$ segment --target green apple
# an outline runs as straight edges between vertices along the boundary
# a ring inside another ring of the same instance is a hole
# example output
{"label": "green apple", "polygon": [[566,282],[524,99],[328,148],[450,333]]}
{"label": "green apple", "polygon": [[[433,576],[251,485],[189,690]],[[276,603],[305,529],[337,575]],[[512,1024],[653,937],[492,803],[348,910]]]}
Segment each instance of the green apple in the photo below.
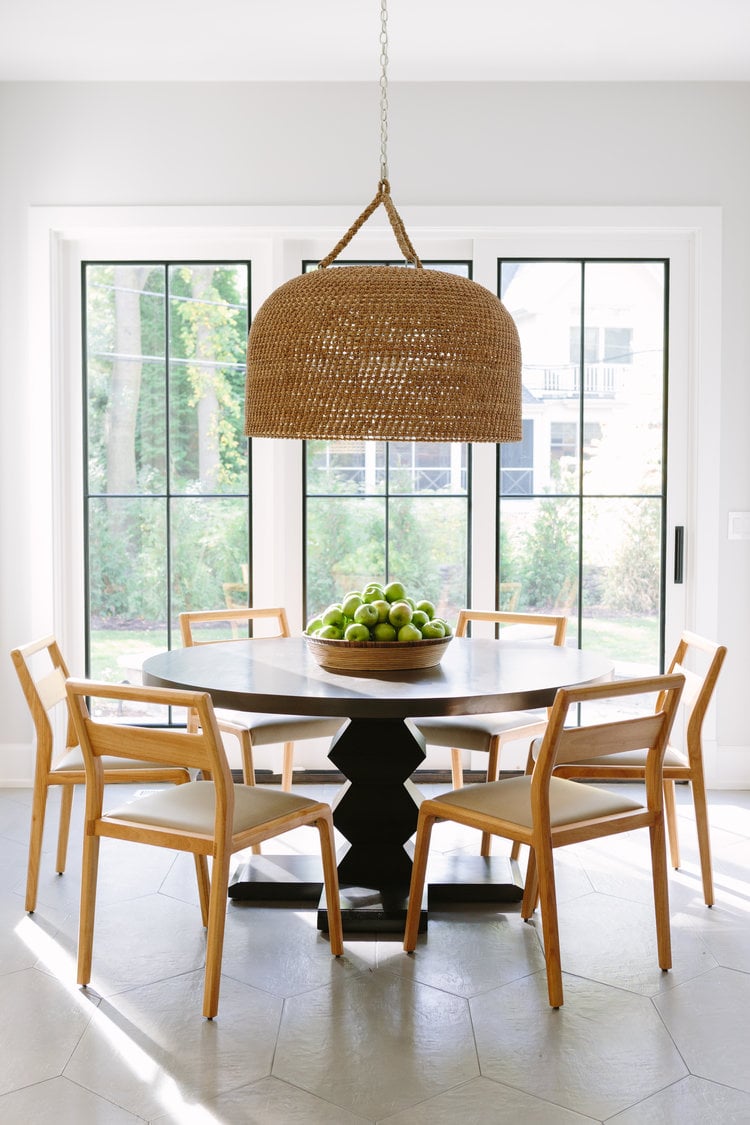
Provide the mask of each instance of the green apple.
{"label": "green apple", "polygon": [[445,629],[441,621],[433,620],[428,622],[421,627],[421,634],[424,639],[432,639],[445,637]]}
{"label": "green apple", "polygon": [[348,593],[342,604],[342,610],[345,615],[353,620],[356,610],[363,604],[363,600],[360,594],[356,592]]}
{"label": "green apple", "polygon": [[311,635],[321,628],[322,628],[323,624],[321,617],[317,617],[308,622],[305,632],[309,635]]}
{"label": "green apple", "polygon": [[316,634],[316,636],[325,639],[341,640],[343,635],[342,630],[334,625],[328,624],[330,625],[324,625]]}
{"label": "green apple", "polygon": [[345,629],[344,638],[347,641],[368,641],[370,638],[370,631],[366,625],[357,623],[352,623]]}
{"label": "green apple", "polygon": [[384,591],[382,586],[377,584],[373,584],[364,588],[361,595],[364,603],[371,603],[377,600],[382,600],[385,596]]}
{"label": "green apple", "polygon": [[374,640],[384,642],[395,642],[397,639],[397,632],[393,625],[388,622],[380,622],[373,627],[372,634]]}
{"label": "green apple", "polygon": [[322,622],[324,626],[335,626],[342,630],[345,623],[345,616],[340,604],[331,604],[324,612],[322,616]]}
{"label": "green apple", "polygon": [[423,610],[416,609],[413,611],[411,623],[420,629],[429,622],[430,618]]}
{"label": "green apple", "polygon": [[397,634],[399,642],[407,642],[420,641],[423,639],[420,630],[415,626],[410,623],[404,625],[399,629]]}
{"label": "green apple", "polygon": [[436,609],[434,604],[426,599],[421,601],[417,602],[416,609],[425,612],[431,621],[436,616]]}
{"label": "green apple", "polygon": [[405,588],[401,582],[394,581],[386,585],[384,592],[385,599],[390,603],[404,600],[406,593]]}
{"label": "green apple", "polygon": [[391,604],[388,620],[397,630],[410,623],[412,618],[412,608],[404,601],[397,601]]}
{"label": "green apple", "polygon": [[354,617],[355,622],[364,626],[371,627],[377,624],[379,619],[378,611],[374,604],[370,603],[363,603],[356,610]]}
{"label": "green apple", "polygon": [[406,596],[402,599],[409,604],[413,611],[416,609],[416,602],[411,596]]}
{"label": "green apple", "polygon": [[387,622],[390,609],[390,604],[384,599],[378,599],[371,603],[378,611],[378,620],[380,623]]}
{"label": "green apple", "polygon": [[446,636],[450,636],[453,634],[453,630],[450,624],[445,619],[440,617],[435,617],[437,618],[433,618],[433,622],[438,622],[444,626]]}

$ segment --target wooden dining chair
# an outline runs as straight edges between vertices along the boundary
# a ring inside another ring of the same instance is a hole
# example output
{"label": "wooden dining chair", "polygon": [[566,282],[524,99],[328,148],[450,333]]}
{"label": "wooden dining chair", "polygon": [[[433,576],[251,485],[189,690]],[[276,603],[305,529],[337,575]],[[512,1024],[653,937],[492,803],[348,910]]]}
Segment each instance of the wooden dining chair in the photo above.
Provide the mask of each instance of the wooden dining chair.
{"label": "wooden dining chair", "polygon": [[[424,718],[415,721],[427,744],[451,748],[451,770],[453,787],[457,789],[463,785],[462,751],[483,751],[488,754],[486,781],[491,782],[498,779],[501,750],[506,743],[522,739],[532,739],[544,733],[548,718],[548,709],[542,710]],[[556,615],[463,609],[458,614],[455,636],[465,636],[470,622],[484,622],[500,626],[499,637],[545,641],[561,647],[565,643],[567,616]],[[488,857],[491,847],[491,837],[483,833],[480,854]]]}
{"label": "wooden dining chair", "polygon": [[[531,773],[494,782],[470,785],[424,801],[420,808],[403,948],[410,953],[416,947],[431,832],[436,820],[452,821],[529,845],[530,852],[520,916],[527,921],[541,899],[543,939],[550,1006],[561,1007],[563,999],[553,853],[557,847],[645,827],[649,828],[657,938],[658,962],[663,971],[671,968],[671,952],[662,779],[662,763],[685,678],[681,673],[559,690]],[[607,754],[626,752],[648,747],[645,774],[645,804],[630,798],[621,787],[611,791],[556,776],[554,770],[558,763],[588,760]],[[658,695],[654,714],[623,718],[586,727],[565,726],[571,705],[648,694]]]}
{"label": "wooden dining chair", "polygon": [[[84,757],[86,773],[86,804],[78,951],[78,984],[88,985],[91,974],[100,838],[108,837],[193,853],[195,860],[202,920],[207,929],[203,1014],[209,1020],[217,1014],[231,855],[306,824],[316,827],[319,832],[331,951],[337,957],[344,951],[331,809],[327,804],[276,789],[234,784],[209,694],[153,687],[108,684],[82,680],[68,680],[66,686],[71,711]],[[103,809],[104,761],[114,757],[147,761],[158,757],[209,774],[212,781],[194,781],[138,797],[104,814]],[[85,697],[124,704],[155,704],[189,709],[198,716],[197,730],[161,729],[122,725],[91,717]],[[212,860],[210,879],[207,858]]]}
{"label": "wooden dining chair", "polygon": [[[240,745],[244,783],[252,786],[255,782],[253,747],[281,743],[283,747],[281,786],[284,791],[290,791],[293,782],[294,746],[295,741],[317,738],[331,738],[336,734],[345,720],[341,718],[246,712],[217,708],[216,714],[220,730],[237,738]],[[200,644],[239,640],[239,629],[244,627],[246,640],[248,627],[254,622],[269,621],[275,629],[274,636],[290,637],[290,631],[286,612],[283,607],[267,608],[241,608],[182,612],[179,617],[182,640],[185,648]],[[223,625],[233,631],[225,637],[215,635]],[[195,724],[195,715],[189,721]]]}
{"label": "wooden dining chair", "polygon": [[[711,701],[727,651],[726,647],[687,631],[682,634],[667,671],[683,673],[687,682],[682,697],[684,750],[670,743],[666,752],[663,771],[663,783],[671,862],[674,868],[680,868],[680,857],[674,785],[677,780],[690,783],[695,813],[704,898],[707,906],[713,906],[714,900],[711,853],[702,746],[702,730],[707,709]],[[646,751],[640,748],[625,753],[609,754],[596,759],[571,762],[556,767],[556,774],[565,778],[603,780],[644,780],[646,768]]]}
{"label": "wooden dining chair", "polygon": [[[50,787],[60,786],[61,798],[55,871],[62,875],[65,870],[74,787],[85,783],[84,761],[66,701],[65,681],[69,673],[55,638],[48,636],[11,651],[11,657],[34,723],[36,745],[25,910],[33,914],[36,907],[46,810]],[[189,771],[182,765],[168,765],[154,761],[107,759],[103,762],[104,784],[162,781],[180,784],[190,781]],[[56,753],[54,729],[59,712],[66,731],[64,748]]]}

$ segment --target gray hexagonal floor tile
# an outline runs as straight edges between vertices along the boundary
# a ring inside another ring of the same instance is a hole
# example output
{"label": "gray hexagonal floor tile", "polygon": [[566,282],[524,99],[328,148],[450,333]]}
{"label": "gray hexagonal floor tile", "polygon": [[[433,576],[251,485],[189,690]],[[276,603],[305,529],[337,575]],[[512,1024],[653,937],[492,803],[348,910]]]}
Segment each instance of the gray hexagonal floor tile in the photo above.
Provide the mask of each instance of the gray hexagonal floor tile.
{"label": "gray hexagonal floor tile", "polygon": [[0,1057],[4,1061],[0,1070],[0,1094],[60,1075],[94,1013],[94,1005],[47,974],[32,968],[0,977],[0,1009],[6,1016],[0,1022]]}
{"label": "gray hexagonal floor tile", "polygon": [[[369,1119],[358,1116],[315,1096],[272,1077],[268,1077],[201,1104],[200,1108],[205,1111],[205,1125],[269,1125],[368,1125]],[[181,1111],[156,1117],[151,1125],[185,1125],[185,1115]]]}
{"label": "gray hexagonal floor tile", "polygon": [[0,1097],[0,1121],[12,1125],[28,1122],[34,1125],[77,1125],[94,1122],[98,1125],[132,1125],[142,1120],[129,1112],[61,1077],[33,1085]]}
{"label": "gray hexagonal floor tile", "polygon": [[481,1076],[463,1085],[392,1116],[379,1119],[382,1125],[453,1125],[457,1122],[466,1122],[472,1125],[515,1125],[519,1122],[528,1122],[534,1125],[586,1125],[592,1122],[591,1118],[567,1110]]}
{"label": "gray hexagonal floor tile", "polygon": [[[97,905],[94,935],[91,988],[102,996],[107,996],[201,968],[205,962],[206,931],[203,927],[199,909],[158,894],[152,894],[128,901]],[[71,914],[63,928],[73,949],[77,948],[78,917]]]}
{"label": "gray hexagonal floor tile", "polygon": [[[343,957],[332,957],[329,940],[316,929],[317,912],[313,909],[294,910],[287,907],[267,907],[246,903],[231,903],[228,912],[222,971],[224,975],[282,997],[290,996],[324,986],[341,977],[368,970],[376,965],[376,943],[372,941],[346,941]],[[280,910],[283,916],[283,940],[279,941]]]}
{"label": "gray hexagonal floor tile", "polygon": [[750,1093],[750,1052],[748,1048],[748,1012],[750,1008],[750,978],[747,974],[723,968],[717,968],[654,999],[656,1006],[692,1074]]}
{"label": "gray hexagonal floor tile", "polygon": [[338,981],[327,988],[286,1000],[273,1069],[274,1076],[290,1082],[355,1113],[370,1118],[383,1117],[478,1075],[478,1065],[467,1001],[381,970]]}
{"label": "gray hexagonal floor tile", "polygon": [[746,1125],[750,1118],[750,1095],[692,1076],[688,1077],[610,1119],[606,1125],[666,1125],[673,1122],[677,1125],[708,1125],[715,1122],[725,1125]]}
{"label": "gray hexagonal floor tile", "polygon": [[281,1015],[281,1000],[236,982],[223,980],[218,1018],[210,1022],[201,1017],[203,972],[189,974],[128,992],[102,1002],[65,1069],[65,1076],[148,1120],[170,1111],[177,1115],[176,1120],[189,1121],[188,1108],[196,1101],[206,1101],[269,1074]]}
{"label": "gray hexagonal floor tile", "polygon": [[[559,906],[561,958],[564,971],[651,997],[715,967],[716,962],[699,935],[690,927],[672,926],[672,970],[664,973],[658,965],[653,905],[632,902],[602,894],[592,894]],[[537,914],[534,921],[541,933],[541,917]]]}
{"label": "gray hexagonal floor tile", "polygon": [[544,969],[544,958],[538,935],[534,927],[523,923],[517,908],[508,914],[500,913],[491,908],[474,909],[468,908],[444,914],[430,911],[428,934],[420,935],[415,955],[406,955],[398,942],[393,947],[382,944],[378,947],[378,964],[390,971],[461,996],[472,996]]}
{"label": "gray hexagonal floor tile", "polygon": [[684,1076],[688,1072],[650,1000],[564,974],[565,1004],[558,1012],[549,1008],[545,973],[541,973],[472,999],[470,1003],[482,1075],[601,1121]]}

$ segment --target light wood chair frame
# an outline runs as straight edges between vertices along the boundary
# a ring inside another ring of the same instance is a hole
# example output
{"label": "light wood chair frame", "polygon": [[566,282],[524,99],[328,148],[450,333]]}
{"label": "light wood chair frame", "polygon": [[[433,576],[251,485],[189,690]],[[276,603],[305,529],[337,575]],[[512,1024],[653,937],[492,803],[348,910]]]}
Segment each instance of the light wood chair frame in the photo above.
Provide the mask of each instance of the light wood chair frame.
{"label": "light wood chair frame", "polygon": [[[215,622],[229,623],[232,627],[233,639],[239,639],[238,626],[261,620],[276,620],[279,632],[273,635],[285,637],[291,636],[286,610],[282,607],[241,607],[202,611],[186,611],[178,615],[183,646],[190,647],[201,644],[222,643],[216,640],[206,641],[196,640],[193,630],[193,625]],[[251,731],[241,723],[225,718],[219,712],[217,719],[220,730],[237,738],[239,742],[242,762],[243,781],[247,785],[255,785],[252,736]],[[283,752],[281,778],[281,788],[285,791],[291,790],[293,780],[294,758],[294,741],[283,743]],[[192,714],[187,722],[194,729],[196,717]]]}
{"label": "light wood chair frame", "polygon": [[[454,821],[531,847],[520,916],[527,921],[541,899],[543,940],[550,1006],[557,1008],[563,1004],[563,992],[553,854],[557,847],[641,828],[649,829],[657,940],[658,962],[663,971],[671,968],[671,951],[662,778],[662,763],[685,679],[680,673],[558,691],[531,775],[490,783],[490,792],[484,784],[464,788],[470,806],[472,790],[481,791],[484,811],[460,806],[440,797],[424,801],[420,808],[403,948],[409,953],[416,948],[421,901],[425,881],[432,826],[439,820]],[[562,794],[569,795],[580,783],[556,778],[552,797],[549,788],[557,762],[568,761],[648,746],[645,776],[646,804],[577,821],[554,816]],[[657,692],[655,713],[586,727],[565,727],[571,705]],[[498,809],[503,810],[504,793],[513,793],[517,809],[519,793],[531,812],[525,824],[485,811],[494,798]]]}
{"label": "light wood chair frame", "polygon": [[[61,875],[65,872],[71,815],[75,787],[85,785],[85,768],[55,768],[62,758],[79,745],[66,699],[65,684],[69,672],[54,636],[46,636],[11,651],[11,657],[33,720],[36,744],[25,906],[26,912],[33,913],[36,909],[46,813],[50,786],[60,787],[61,797],[55,870]],[[152,763],[126,768],[104,768],[103,784],[121,784],[137,782],[160,781],[180,784],[190,781],[189,771],[182,766],[156,764]],[[52,715],[60,703],[64,706],[66,719],[65,748],[56,755]],[[33,658],[46,650],[49,669],[37,678],[32,672]]]}
{"label": "light wood chair frame", "polygon": [[[726,647],[686,630],[681,636],[667,671],[682,673],[686,681],[681,703],[685,709],[684,743],[686,754],[669,746],[670,757],[679,758],[679,762],[666,760],[663,769],[663,785],[671,864],[677,870],[680,866],[680,855],[675,796],[675,781],[690,783],[694,807],[704,899],[707,906],[713,906],[714,896],[710,838],[702,743],[703,724],[727,651]],[[645,763],[626,765],[603,760],[593,763],[567,764],[558,766],[556,772],[559,776],[578,779],[605,780],[645,780]],[[707,663],[704,672],[698,673],[684,666],[692,650],[702,653]]]}
{"label": "light wood chair frame", "polygon": [[[473,621],[508,626],[520,625],[547,626],[553,628],[552,645],[564,646],[568,619],[565,615],[545,614],[505,611],[493,611],[464,608],[459,611],[455,632],[456,637],[466,636],[469,624]],[[545,731],[550,711],[549,707],[544,715],[536,722],[523,724],[516,727],[500,731],[491,737],[489,745],[486,781],[492,782],[498,779],[501,752],[504,745],[511,741],[541,736]],[[451,750],[451,775],[453,788],[458,790],[464,783],[462,759],[463,748],[453,746]],[[486,857],[491,854],[491,836],[483,832],[479,854]],[[460,725],[460,715],[449,720]],[[423,732],[429,744],[429,729]]]}
{"label": "light wood chair frame", "polygon": [[[238,851],[306,824],[317,828],[320,840],[331,952],[338,957],[344,950],[331,807],[317,800],[244,830],[232,831],[236,792],[209,694],[153,687],[103,684],[84,680],[68,680],[66,684],[70,709],[84,755],[86,770],[86,805],[78,952],[78,984],[87,985],[91,977],[100,838],[107,837],[147,844],[194,854],[202,920],[207,929],[203,1015],[210,1019],[217,1015],[231,856]],[[140,822],[122,815],[116,817],[103,814],[104,772],[100,761],[105,754],[147,759],[161,757],[176,767],[198,769],[213,780],[191,782],[182,791],[188,798],[190,787],[212,785],[216,797],[213,833]],[[85,697],[187,708],[195,712],[199,723],[195,731],[124,726],[91,718]],[[245,792],[262,795],[256,787],[246,787]],[[207,859],[212,859],[210,880]],[[298,800],[287,794],[290,804]]]}

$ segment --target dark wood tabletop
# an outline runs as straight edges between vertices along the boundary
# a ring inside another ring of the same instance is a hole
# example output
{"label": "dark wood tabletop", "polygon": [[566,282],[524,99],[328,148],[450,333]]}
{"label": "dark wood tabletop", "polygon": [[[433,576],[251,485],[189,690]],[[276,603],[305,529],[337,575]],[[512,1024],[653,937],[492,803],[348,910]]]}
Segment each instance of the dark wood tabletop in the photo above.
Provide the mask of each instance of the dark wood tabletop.
{"label": "dark wood tabletop", "polygon": [[362,718],[413,718],[528,709],[551,705],[558,687],[603,681],[611,677],[613,662],[600,654],[531,641],[454,638],[437,667],[403,672],[344,673],[328,671],[319,666],[309,652],[304,637],[233,641],[173,650],[150,657],[142,664],[145,684],[209,691],[215,706],[239,710]]}

